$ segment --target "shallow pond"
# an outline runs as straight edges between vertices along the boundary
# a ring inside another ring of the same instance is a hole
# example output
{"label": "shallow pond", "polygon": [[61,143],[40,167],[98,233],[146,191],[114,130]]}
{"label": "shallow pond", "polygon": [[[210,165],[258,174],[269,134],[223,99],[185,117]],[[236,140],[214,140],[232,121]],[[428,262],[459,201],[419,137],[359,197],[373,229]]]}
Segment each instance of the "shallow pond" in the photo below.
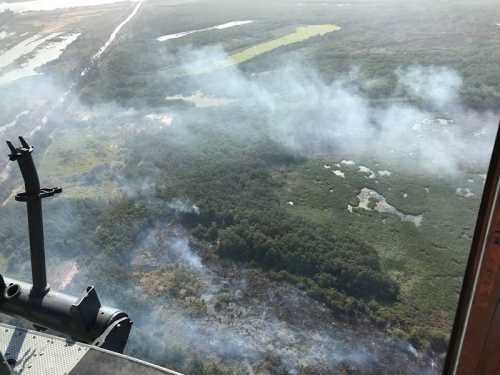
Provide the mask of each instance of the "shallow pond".
{"label": "shallow pond", "polygon": [[28,1],[13,3],[0,3],[0,13],[8,9],[18,13],[33,11],[55,10],[55,9],[76,7],[81,6],[92,6],[120,2],[129,1],[131,0],[36,0],[32,1]]}
{"label": "shallow pond", "polygon": [[[12,82],[18,79],[39,74],[35,69],[49,62],[57,59],[69,45],[77,39],[80,34],[76,33],[64,35],[60,35],[60,33],[55,33],[43,38],[37,36],[27,39],[39,38],[30,44],[25,41],[0,56],[0,67],[6,67],[20,57],[26,57],[26,61],[20,66],[6,72],[0,76],[0,85]],[[50,40],[56,38],[55,40]]]}
{"label": "shallow pond", "polygon": [[176,39],[187,35],[199,32],[217,29],[225,29],[231,27],[252,23],[254,21],[248,20],[250,21],[236,21],[223,24],[216,26],[203,29],[187,31],[174,34],[171,34],[167,35],[157,38],[158,41],[163,41],[172,39]]}

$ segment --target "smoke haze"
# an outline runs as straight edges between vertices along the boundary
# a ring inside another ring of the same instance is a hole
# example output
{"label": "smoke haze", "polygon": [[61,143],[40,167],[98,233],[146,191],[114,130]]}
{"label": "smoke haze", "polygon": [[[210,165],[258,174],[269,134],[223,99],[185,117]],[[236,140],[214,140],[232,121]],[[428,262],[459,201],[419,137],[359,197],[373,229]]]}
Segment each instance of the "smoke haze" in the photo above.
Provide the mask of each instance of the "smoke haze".
{"label": "smoke haze", "polygon": [[[365,77],[360,69],[352,68],[351,73],[327,83],[306,59],[283,63],[279,61],[267,71],[251,73],[247,65],[226,67],[208,74],[199,71],[229,57],[221,47],[198,49],[191,47],[180,52],[179,81],[187,84],[173,94],[189,95],[200,89],[206,96],[234,100],[228,104],[214,108],[196,108],[176,113],[171,126],[189,142],[197,143],[199,135],[182,128],[193,119],[203,121],[209,113],[229,113],[245,108],[262,121],[262,136],[274,140],[299,155],[326,155],[332,158],[353,158],[397,166],[409,173],[427,173],[457,177],[464,171],[482,173],[486,170],[496,129],[498,113],[478,113],[465,107],[460,101],[462,78],[458,72],[443,66],[414,66],[397,69],[393,75],[397,82],[395,91],[380,101],[367,99],[366,90],[381,85],[380,80]],[[114,290],[127,288],[131,294],[144,290],[158,298],[148,307],[151,311],[132,316],[138,323],[132,334],[131,346],[141,330],[155,334],[161,330],[161,339],[207,356],[217,352],[217,357],[227,357],[221,362],[251,375],[253,364],[265,374],[264,361],[275,363],[282,373],[297,374],[304,367],[316,367],[327,373],[332,367],[372,373],[385,373],[398,364],[404,374],[435,373],[434,364],[428,353],[419,353],[408,342],[394,338],[376,329],[362,317],[358,317],[356,330],[349,324],[337,321],[327,308],[295,288],[260,276],[256,277],[243,266],[215,263],[199,256],[201,245],[193,246],[187,231],[177,228],[164,228],[157,224],[138,237],[131,258],[119,259],[106,255],[90,260],[83,258],[81,270],[97,265],[112,274],[119,266],[144,273],[132,281],[115,280],[115,286],[97,280],[96,288],[105,288],[108,298]],[[160,111],[145,104],[129,109],[112,102],[92,107],[81,103],[76,94],[71,93],[66,99],[70,104],[56,108],[47,125],[36,122],[38,128],[28,129],[29,117],[18,126],[24,133],[47,138],[49,134],[38,135],[35,130],[77,129],[96,124],[93,130],[113,129],[113,137],[124,138],[136,131],[161,131],[163,124],[154,129],[146,115]],[[38,86],[18,81],[12,90],[13,118],[24,110],[18,106],[24,95],[33,101],[39,100],[35,87],[49,95],[67,90],[45,77],[37,77]],[[128,198],[156,196],[159,187],[148,176],[133,182],[113,172],[112,180],[117,182],[122,196]],[[177,217],[187,214],[200,215],[202,205],[180,196],[161,207],[175,212]],[[72,220],[79,212],[68,203],[64,224],[57,229],[76,239],[80,230]],[[75,277],[75,294],[86,286],[86,274]],[[106,174],[93,169],[95,185],[103,182]],[[158,268],[172,285],[158,285]],[[8,128],[2,136],[8,139],[17,129]],[[207,313],[203,319],[195,315],[204,307]],[[107,300],[111,304],[126,309],[122,302]],[[121,164],[105,167],[120,172]],[[58,110],[61,118],[74,120],[61,125]],[[33,120],[41,111],[29,114]],[[170,52],[162,45],[160,52]],[[244,124],[232,130],[237,133]]]}
{"label": "smoke haze", "polygon": [[[334,368],[373,373],[392,373],[396,362],[399,371],[409,374],[433,374],[432,358],[426,354],[419,354],[410,344],[383,333],[375,333],[369,329],[370,324],[360,317],[355,331],[345,322],[335,318],[326,307],[292,287],[255,276],[253,272],[227,264],[206,262],[202,265],[201,259],[191,247],[187,237],[182,237],[182,230],[173,225],[151,231],[131,261],[131,268],[146,270],[152,265],[155,269],[138,283],[154,294],[163,289],[163,299],[169,286],[154,286],[158,279],[158,272],[162,272],[163,278],[169,280],[183,279],[183,290],[189,290],[196,286],[196,293],[181,300],[167,297],[162,302],[152,307],[153,315],[160,319],[164,336],[169,338],[169,344],[191,349],[203,356],[212,356],[215,352],[225,365],[252,375],[252,368],[262,370],[263,360],[270,361],[281,373],[296,374],[305,368],[316,368],[322,373]],[[145,315],[139,317],[142,332],[151,332],[159,328],[148,324],[152,319]],[[191,307],[199,301],[206,309],[206,315],[198,318],[193,317]]]}
{"label": "smoke haze", "polygon": [[[212,73],[213,77],[195,73],[197,68],[228,57],[219,49],[184,50],[184,79],[193,87],[201,87],[204,94],[225,98],[238,99],[254,109],[266,122],[268,135],[274,140],[299,152],[314,150],[317,154],[333,149],[340,150],[347,155],[383,160],[397,156],[400,164],[411,163],[413,171],[436,173],[454,176],[464,164],[469,167],[481,165],[485,168],[489,160],[497,122],[495,113],[477,113],[464,107],[459,99],[462,80],[457,72],[448,68],[415,66],[397,69],[394,73],[397,83],[395,92],[385,100],[371,101],[364,96],[363,89],[371,85],[376,85],[378,81],[367,79],[355,68],[346,76],[326,84],[307,62],[291,63],[274,70],[262,73],[248,74],[233,66]],[[406,97],[421,102],[419,106],[406,103],[402,99]]]}

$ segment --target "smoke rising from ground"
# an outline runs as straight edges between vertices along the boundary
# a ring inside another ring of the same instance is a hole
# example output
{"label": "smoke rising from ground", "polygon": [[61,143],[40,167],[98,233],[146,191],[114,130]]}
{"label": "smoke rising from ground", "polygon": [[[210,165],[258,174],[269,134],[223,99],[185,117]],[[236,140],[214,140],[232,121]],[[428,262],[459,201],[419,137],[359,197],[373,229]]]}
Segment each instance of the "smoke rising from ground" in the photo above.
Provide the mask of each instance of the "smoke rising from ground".
{"label": "smoke rising from ground", "polygon": [[[412,164],[413,170],[452,175],[456,174],[463,164],[481,164],[485,167],[489,160],[497,121],[495,113],[479,114],[463,106],[460,101],[461,77],[456,71],[445,67],[430,67],[416,66],[398,69],[393,73],[397,81],[394,92],[382,100],[370,101],[364,92],[365,88],[379,84],[378,80],[367,79],[356,68],[342,78],[326,83],[307,62],[293,63],[268,72],[248,74],[242,72],[239,67],[233,66],[213,72],[213,77],[197,73],[198,68],[227,57],[219,48],[184,51],[186,79],[192,87],[201,87],[206,95],[239,99],[266,119],[268,134],[272,139],[299,152],[311,150],[322,152],[331,149],[341,150],[352,155],[375,158],[381,160],[398,155],[401,160],[405,159]],[[416,129],[414,124],[428,118],[432,126]],[[485,132],[484,136],[473,136],[474,132]],[[412,104],[403,98],[408,98],[420,104]],[[438,123],[436,119],[444,117],[446,121]]]}
{"label": "smoke rising from ground", "polygon": [[462,79],[456,71],[443,67],[424,67],[414,66],[407,69],[399,69],[395,72],[398,79],[398,84],[413,95],[427,102],[433,108],[440,110],[453,109],[459,102],[459,92],[462,85]]}
{"label": "smoke rising from ground", "polygon": [[200,209],[195,205],[183,200],[182,200],[177,199],[168,204],[169,208],[179,213],[193,213],[197,215],[201,214],[200,213]]}
{"label": "smoke rising from ground", "polygon": [[[270,363],[282,373],[295,374],[306,368],[313,368],[322,373],[341,368],[370,373],[395,373],[399,371],[414,374],[432,374],[431,358],[417,352],[410,344],[382,333],[367,329],[362,322],[357,324],[356,331],[344,322],[334,318],[331,312],[321,304],[292,287],[267,280],[230,265],[218,265],[209,262],[204,264],[190,245],[188,238],[183,236],[180,228],[169,226],[152,230],[142,242],[131,263],[132,268],[146,271],[152,266],[156,269],[163,269],[166,280],[186,280],[182,290],[188,290],[195,285],[199,287],[197,296],[186,297],[183,301],[176,298],[162,298],[163,302],[153,307],[154,314],[162,323],[162,328],[170,344],[194,350],[201,355],[221,358],[223,363],[247,374],[263,373],[263,362]],[[206,309],[206,313],[199,317],[193,316],[191,308],[198,300]],[[156,273],[147,278],[146,286],[156,282]],[[143,330],[148,331],[148,317],[139,317],[144,324]],[[165,293],[170,286],[161,283],[160,289]]]}
{"label": "smoke rising from ground", "polygon": [[204,268],[202,265],[200,257],[191,250],[189,243],[187,238],[176,238],[171,244],[171,249],[173,254],[175,258],[179,259],[179,261],[172,261],[173,264],[185,263],[191,268],[201,272]]}
{"label": "smoke rising from ground", "polygon": [[150,196],[154,196],[156,189],[156,183],[152,182],[150,178],[146,178],[144,181],[140,182],[139,181],[135,183],[127,181],[123,176],[117,176],[116,179],[119,183],[121,192],[125,196],[129,198],[135,198],[141,196],[146,197]]}

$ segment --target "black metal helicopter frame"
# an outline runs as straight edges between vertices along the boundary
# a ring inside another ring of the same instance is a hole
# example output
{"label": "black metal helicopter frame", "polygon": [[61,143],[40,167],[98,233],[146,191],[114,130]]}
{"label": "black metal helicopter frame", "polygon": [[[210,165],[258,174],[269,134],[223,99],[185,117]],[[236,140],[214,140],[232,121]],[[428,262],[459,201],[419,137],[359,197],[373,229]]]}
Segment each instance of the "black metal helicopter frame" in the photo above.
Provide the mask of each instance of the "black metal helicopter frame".
{"label": "black metal helicopter frame", "polygon": [[62,189],[58,187],[47,189],[41,188],[37,171],[32,156],[33,148],[23,138],[19,137],[22,147],[15,148],[10,141],[6,141],[11,151],[10,160],[18,162],[24,180],[26,192],[15,195],[15,201],[26,202],[27,206],[33,286],[24,282],[11,279],[0,275],[0,312],[32,322],[37,330],[42,331],[50,328],[70,336],[73,340],[92,344],[98,347],[120,353],[124,351],[133,322],[124,311],[114,308],[102,305],[94,287],[89,285],[80,298],[52,290],[47,282],[44,241],[42,208],[41,199],[61,193]]}

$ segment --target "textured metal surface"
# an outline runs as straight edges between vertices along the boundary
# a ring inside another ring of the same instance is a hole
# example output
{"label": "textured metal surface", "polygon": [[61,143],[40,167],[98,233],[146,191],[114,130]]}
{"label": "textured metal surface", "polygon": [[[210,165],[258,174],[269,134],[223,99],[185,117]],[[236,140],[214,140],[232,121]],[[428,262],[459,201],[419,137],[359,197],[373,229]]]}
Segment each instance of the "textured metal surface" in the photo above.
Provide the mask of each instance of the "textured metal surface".
{"label": "textured metal surface", "polygon": [[61,375],[68,374],[73,368],[82,358],[88,352],[89,348],[67,340],[2,324],[0,324],[0,349],[8,362],[14,360],[17,362],[13,368],[13,374],[32,375]]}
{"label": "textured metal surface", "polygon": [[[89,309],[84,301],[88,300],[88,290],[79,298],[64,293],[51,290],[44,296],[34,296],[30,293],[31,285],[18,280],[2,277],[7,285],[11,284],[20,286],[20,290],[15,297],[6,297],[9,289],[3,290],[0,284],[0,312],[19,318],[24,319],[39,326],[52,329],[70,337],[74,340],[81,342],[90,343],[99,338],[117,321],[128,316],[124,311],[95,303]],[[113,347],[118,351],[123,352],[124,343],[128,338],[131,326],[123,326],[128,330]],[[73,310],[72,305],[80,304],[81,310]],[[85,316],[78,316],[83,310]],[[112,338],[110,337],[107,344],[111,344]]]}
{"label": "textured metal surface", "polygon": [[12,360],[16,361],[12,374],[25,375],[159,375],[182,375],[182,374],[127,356],[92,346],[75,342],[46,334],[23,329],[3,324],[0,324],[0,350],[4,355],[7,361]]}
{"label": "textured metal surface", "polygon": [[100,349],[96,349],[92,348],[74,368],[68,375],[96,375],[100,374],[111,375],[166,375],[183,375],[177,372],[162,368],[140,360]]}

